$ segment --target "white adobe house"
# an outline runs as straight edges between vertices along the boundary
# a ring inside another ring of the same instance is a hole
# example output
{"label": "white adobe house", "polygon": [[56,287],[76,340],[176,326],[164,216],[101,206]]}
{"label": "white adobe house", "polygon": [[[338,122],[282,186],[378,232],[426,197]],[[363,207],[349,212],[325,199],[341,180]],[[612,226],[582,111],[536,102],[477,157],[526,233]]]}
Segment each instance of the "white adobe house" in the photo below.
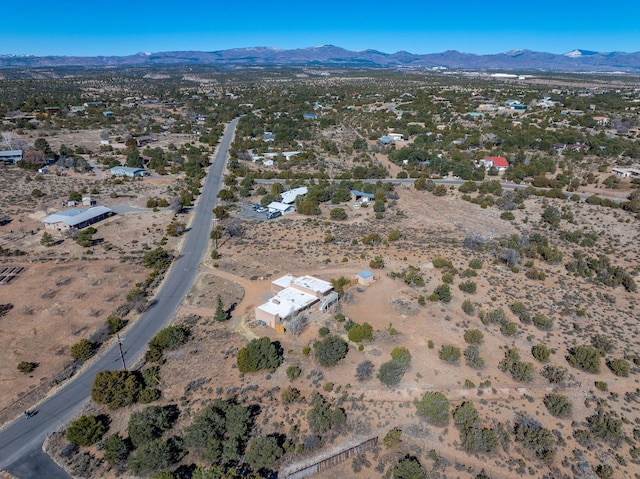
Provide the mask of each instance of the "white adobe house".
{"label": "white adobe house", "polygon": [[283,333],[286,329],[286,323],[302,311],[306,310],[319,303],[320,310],[325,310],[329,305],[335,303],[338,299],[338,295],[333,289],[331,283],[311,276],[302,276],[298,277],[288,274],[272,282],[271,290],[274,295],[269,301],[255,308],[255,319]]}
{"label": "white adobe house", "polygon": [[295,207],[293,205],[280,202],[271,202],[267,207],[269,211],[270,212],[274,212],[278,211],[283,215],[295,211]]}

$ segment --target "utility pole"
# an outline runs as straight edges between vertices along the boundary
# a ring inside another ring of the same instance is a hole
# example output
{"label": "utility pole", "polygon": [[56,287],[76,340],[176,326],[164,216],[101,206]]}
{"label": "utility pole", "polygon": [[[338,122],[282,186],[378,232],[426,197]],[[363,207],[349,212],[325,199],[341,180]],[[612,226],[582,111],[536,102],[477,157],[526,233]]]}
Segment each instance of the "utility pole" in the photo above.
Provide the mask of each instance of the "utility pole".
{"label": "utility pole", "polygon": [[127,371],[122,344],[122,341],[118,333],[117,336],[120,354],[124,370]]}

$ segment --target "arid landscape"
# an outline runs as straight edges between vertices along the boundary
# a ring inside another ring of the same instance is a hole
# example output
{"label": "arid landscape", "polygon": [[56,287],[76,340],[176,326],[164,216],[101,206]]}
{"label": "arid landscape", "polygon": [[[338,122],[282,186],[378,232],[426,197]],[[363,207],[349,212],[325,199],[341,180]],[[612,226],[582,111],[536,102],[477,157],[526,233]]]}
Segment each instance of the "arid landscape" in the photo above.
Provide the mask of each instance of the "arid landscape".
{"label": "arid landscape", "polygon": [[[325,101],[318,123],[289,123],[284,100],[257,107],[272,84],[266,79],[259,88],[238,83],[235,99],[204,82],[187,82],[182,88],[198,98],[186,107],[153,106],[151,116],[161,123],[172,109],[191,118],[193,111],[217,112],[206,137],[170,130],[152,147],[164,150],[166,162],[143,178],[110,178],[108,162],[131,154],[131,143],[100,150],[100,132],[117,130],[116,126],[54,132],[54,125],[11,133],[13,139],[31,145],[44,131],[51,150],[73,145],[88,168],[51,166],[45,175],[13,165],[1,165],[0,269],[19,271],[0,286],[0,344],[7,353],[0,360],[0,418],[7,423],[33,407],[103,349],[123,335],[152,299],[167,268],[151,266],[149,254],[160,249],[177,256],[194,213],[186,195],[195,191],[187,155],[210,158],[225,115],[235,108],[243,113],[229,160],[211,241],[193,287],[171,325],[187,332],[183,342],[130,365],[158,395],[118,408],[92,400],[82,414],[89,417],[109,416],[107,429],[92,444],[72,444],[67,425],[49,437],[44,448],[74,477],[139,477],[168,478],[285,477],[375,437],[379,443],[311,477],[548,478],[640,478],[640,331],[639,327],[640,237],[638,182],[630,178],[615,179],[614,168],[634,168],[636,137],[617,135],[627,148],[619,154],[568,153],[509,145],[510,138],[484,138],[492,121],[498,135],[536,123],[550,125],[561,113],[499,113],[482,127],[466,118],[453,95],[469,103],[469,89],[485,96],[541,98],[549,85],[489,83],[454,88],[451,79],[381,77],[308,80],[297,87],[308,108]],[[326,313],[314,307],[302,313],[307,324],[298,334],[282,333],[256,322],[255,308],[271,298],[271,282],[286,274],[309,275],[331,282],[341,297]],[[212,454],[213,445],[194,446],[194,425],[214,399],[251,408],[250,432],[234,447],[241,452]],[[51,242],[43,241],[43,218],[57,210],[72,192],[81,192],[117,213],[95,225],[90,246],[79,245],[78,235],[54,235]],[[148,435],[179,450],[168,464],[142,460],[147,446],[135,438],[133,417],[153,406],[174,412],[169,425]],[[279,357],[276,367],[240,372],[242,348],[265,336]],[[310,191],[294,204],[297,211],[269,220],[250,205],[267,206],[284,191],[304,184]],[[511,168],[477,176],[476,162],[491,155],[508,157]],[[324,364],[319,345],[329,337],[346,345],[345,353],[331,365]],[[561,130],[567,144],[581,144],[576,124],[547,128],[544,143]],[[109,457],[111,436],[134,439],[121,459]],[[274,439],[272,458],[254,457],[252,446],[265,437]],[[378,135],[401,130],[408,140],[383,148]],[[376,280],[370,285],[353,284],[357,273],[371,269]],[[272,168],[253,157],[273,150],[280,152]],[[615,110],[602,113],[619,119],[627,132],[637,123]],[[411,115],[384,116],[389,104],[400,106]],[[87,357],[76,356],[82,339],[95,346]],[[624,90],[619,96],[635,106],[638,93]],[[383,85],[392,90],[383,101],[371,94]],[[351,190],[370,192],[371,201],[354,200]],[[402,467],[419,469],[423,475],[399,475]],[[148,169],[155,153],[139,150]],[[552,159],[553,168],[524,172]],[[292,99],[291,117],[305,110]],[[184,207],[176,214],[173,197],[180,197]],[[416,115],[428,125],[410,128]],[[301,150],[287,162],[280,153]],[[260,139],[273,129],[275,143]],[[34,365],[30,372],[17,369],[22,362]],[[345,95],[358,86],[362,96]],[[570,104],[571,93],[556,94]],[[437,112],[420,109],[435,102]],[[443,132],[440,144],[430,130]],[[431,101],[450,95],[454,102]],[[566,90],[567,78],[555,79]]]}

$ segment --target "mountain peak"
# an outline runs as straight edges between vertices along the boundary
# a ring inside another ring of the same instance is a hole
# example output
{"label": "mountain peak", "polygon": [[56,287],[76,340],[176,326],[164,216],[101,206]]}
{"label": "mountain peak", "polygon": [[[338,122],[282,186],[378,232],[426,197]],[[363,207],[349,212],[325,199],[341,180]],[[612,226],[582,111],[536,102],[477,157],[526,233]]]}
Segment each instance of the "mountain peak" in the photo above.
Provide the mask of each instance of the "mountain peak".
{"label": "mountain peak", "polygon": [[572,58],[577,58],[585,56],[589,56],[596,55],[598,52],[579,49],[576,49],[571,51],[564,54],[564,56],[566,56]]}

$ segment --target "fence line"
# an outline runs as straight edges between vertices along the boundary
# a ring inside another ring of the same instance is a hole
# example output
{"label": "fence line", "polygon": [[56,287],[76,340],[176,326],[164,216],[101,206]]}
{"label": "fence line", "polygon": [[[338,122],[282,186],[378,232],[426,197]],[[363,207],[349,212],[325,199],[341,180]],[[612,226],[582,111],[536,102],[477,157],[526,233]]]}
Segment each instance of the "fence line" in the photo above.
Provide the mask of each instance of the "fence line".
{"label": "fence line", "polygon": [[349,458],[355,456],[372,448],[378,446],[378,438],[377,436],[352,447],[347,449],[330,457],[297,471],[285,476],[285,479],[302,479],[327,469],[347,460]]}

